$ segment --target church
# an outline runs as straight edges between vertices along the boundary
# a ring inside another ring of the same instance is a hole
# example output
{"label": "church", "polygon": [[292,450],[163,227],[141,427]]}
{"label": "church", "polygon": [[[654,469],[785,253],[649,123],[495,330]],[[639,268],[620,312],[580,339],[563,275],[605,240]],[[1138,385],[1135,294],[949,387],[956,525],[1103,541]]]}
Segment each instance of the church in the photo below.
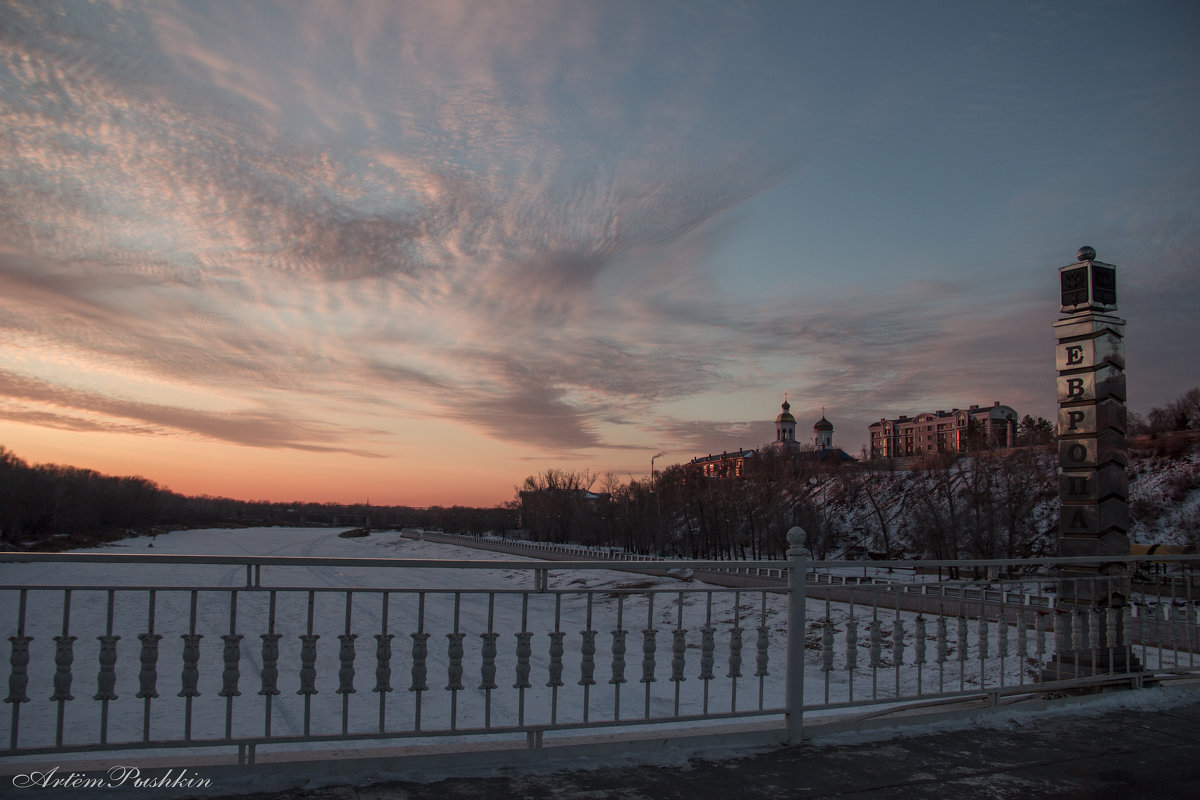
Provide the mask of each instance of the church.
{"label": "church", "polygon": [[797,457],[809,458],[823,464],[844,463],[852,463],[858,460],[833,445],[834,425],[825,417],[823,409],[821,418],[813,425],[812,444],[811,449],[796,440],[796,419],[790,412],[790,404],[785,400],[781,407],[781,412],[776,418],[776,440],[768,446],[772,449],[791,452]]}
{"label": "church", "polygon": [[811,444],[799,441],[796,435],[797,421],[790,411],[791,407],[786,398],[781,407],[781,412],[775,419],[776,439],[761,450],[742,450],[695,458],[688,465],[698,470],[706,477],[743,477],[752,466],[755,458],[765,450],[788,454],[792,459],[812,461],[826,467],[833,467],[858,462],[855,458],[839,448],[835,447],[833,442],[834,426],[824,415],[814,424]]}

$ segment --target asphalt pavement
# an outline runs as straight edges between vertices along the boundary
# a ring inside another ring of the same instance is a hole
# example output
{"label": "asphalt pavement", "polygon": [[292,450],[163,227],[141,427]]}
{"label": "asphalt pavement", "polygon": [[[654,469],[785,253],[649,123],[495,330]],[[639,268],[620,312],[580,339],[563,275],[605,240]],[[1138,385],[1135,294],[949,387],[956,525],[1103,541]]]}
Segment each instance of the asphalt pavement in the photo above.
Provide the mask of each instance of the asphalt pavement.
{"label": "asphalt pavement", "polygon": [[363,786],[340,786],[243,795],[241,800],[549,800],[779,800],[783,798],[969,798],[973,800],[1025,800],[1029,798],[1200,799],[1200,687],[1193,686],[1143,703],[1133,697],[1152,698],[1154,689],[1128,693],[1127,707],[1084,703],[1046,712],[1001,711],[986,721],[929,724],[877,730],[865,735],[816,735],[812,741],[740,755],[694,758],[682,763],[532,771],[528,767],[501,769],[488,776],[452,777],[427,781],[392,781]]}

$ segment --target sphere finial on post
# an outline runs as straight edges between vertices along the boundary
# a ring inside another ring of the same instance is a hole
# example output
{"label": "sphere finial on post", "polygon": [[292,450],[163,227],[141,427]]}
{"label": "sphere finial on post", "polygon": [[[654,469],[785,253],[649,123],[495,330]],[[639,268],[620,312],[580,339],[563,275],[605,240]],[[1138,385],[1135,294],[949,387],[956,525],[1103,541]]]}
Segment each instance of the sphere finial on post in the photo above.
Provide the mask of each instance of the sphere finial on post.
{"label": "sphere finial on post", "polygon": [[799,526],[793,526],[786,534],[789,547],[787,553],[788,557],[795,557],[803,555],[807,558],[811,558],[811,554],[808,549],[804,546],[807,535],[805,531]]}

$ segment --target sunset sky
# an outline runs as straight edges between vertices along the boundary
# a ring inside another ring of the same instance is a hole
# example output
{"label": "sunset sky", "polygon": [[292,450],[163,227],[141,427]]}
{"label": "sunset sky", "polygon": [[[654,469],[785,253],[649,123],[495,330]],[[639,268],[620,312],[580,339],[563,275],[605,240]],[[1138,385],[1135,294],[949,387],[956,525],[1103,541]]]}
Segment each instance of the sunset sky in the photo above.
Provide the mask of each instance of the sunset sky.
{"label": "sunset sky", "polygon": [[30,463],[56,463],[148,478],[178,492],[252,499],[487,505],[510,500],[525,476],[554,467],[638,477],[659,466],[774,439],[773,419],[786,392],[805,438],[822,411],[836,424],[835,444],[856,455],[877,419],[998,400],[1025,414],[1052,416],[1057,273],[1085,243],[1118,268],[1119,314],[1126,318],[1130,408],[1143,413],[1200,382],[1200,4],[1189,2],[584,2],[450,2],[63,2],[3,0],[0,4],[0,444]]}

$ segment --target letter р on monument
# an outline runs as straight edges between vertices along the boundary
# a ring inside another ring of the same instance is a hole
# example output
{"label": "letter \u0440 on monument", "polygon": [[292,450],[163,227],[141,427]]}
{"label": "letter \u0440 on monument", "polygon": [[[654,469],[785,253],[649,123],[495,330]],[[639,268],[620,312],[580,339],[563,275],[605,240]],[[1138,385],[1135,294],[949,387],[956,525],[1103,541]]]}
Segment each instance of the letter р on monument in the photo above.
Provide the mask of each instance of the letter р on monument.
{"label": "letter \u0440 on monument", "polygon": [[[1057,342],[1056,351],[1061,514],[1060,519],[1059,556],[1097,556],[1095,563],[1066,566],[1059,588],[1059,603],[1065,610],[1073,607],[1081,613],[1115,614],[1117,624],[1130,589],[1123,564],[1104,561],[1104,556],[1129,554],[1129,526],[1126,430],[1124,332],[1125,321],[1112,314],[1117,308],[1116,266],[1097,261],[1095,250],[1087,245],[1078,251],[1076,262],[1060,268],[1061,317],[1054,325]],[[1087,662],[1085,668],[1122,671],[1138,668],[1126,648],[1109,648],[1106,619],[1101,622],[1102,665],[1095,660],[1094,653],[1058,653],[1044,674],[1048,679],[1076,677],[1082,660]]]}

